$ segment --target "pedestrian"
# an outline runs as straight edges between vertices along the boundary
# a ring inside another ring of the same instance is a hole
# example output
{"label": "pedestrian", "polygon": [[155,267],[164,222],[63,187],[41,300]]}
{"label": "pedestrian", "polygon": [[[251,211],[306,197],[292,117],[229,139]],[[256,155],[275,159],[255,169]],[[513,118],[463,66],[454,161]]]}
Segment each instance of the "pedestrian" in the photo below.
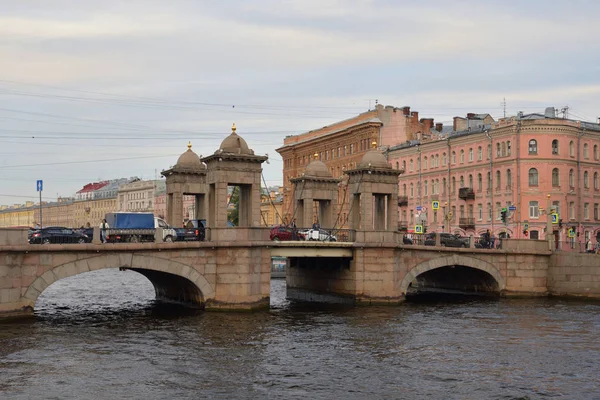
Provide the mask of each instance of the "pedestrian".
{"label": "pedestrian", "polygon": [[487,229],[483,236],[485,242],[485,246],[484,247],[490,248],[491,246],[491,240],[490,233],[489,229]]}
{"label": "pedestrian", "polygon": [[591,239],[588,238],[587,242],[586,243],[586,252],[589,253],[594,253],[594,248]]}
{"label": "pedestrian", "polygon": [[493,249],[495,248],[495,238],[494,234],[491,234],[490,243],[490,248]]}
{"label": "pedestrian", "polygon": [[103,219],[101,224],[100,225],[100,230],[101,228],[100,235],[101,241],[102,243],[106,243],[107,241],[107,229],[109,229],[110,228],[108,223],[107,223],[106,219]]}
{"label": "pedestrian", "polygon": [[317,230],[320,229],[320,225],[318,221],[319,220],[315,220],[315,222],[313,224],[312,228]]}
{"label": "pedestrian", "polygon": [[297,231],[296,218],[293,218],[291,225],[292,231],[292,240],[297,240]]}

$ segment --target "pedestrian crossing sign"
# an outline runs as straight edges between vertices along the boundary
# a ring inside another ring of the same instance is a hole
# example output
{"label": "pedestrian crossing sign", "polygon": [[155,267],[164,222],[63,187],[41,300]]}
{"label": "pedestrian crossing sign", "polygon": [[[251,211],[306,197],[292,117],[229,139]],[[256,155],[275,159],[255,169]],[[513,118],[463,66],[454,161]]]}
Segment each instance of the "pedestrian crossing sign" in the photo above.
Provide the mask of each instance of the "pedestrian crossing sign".
{"label": "pedestrian crossing sign", "polygon": [[551,214],[552,220],[552,224],[558,224],[559,222],[559,217],[558,213],[553,213]]}
{"label": "pedestrian crossing sign", "polygon": [[414,233],[415,232],[417,234],[422,234],[423,232],[423,226],[421,225],[415,225]]}
{"label": "pedestrian crossing sign", "polygon": [[570,228],[568,231],[568,237],[570,238],[574,238],[576,235],[575,229],[574,228]]}
{"label": "pedestrian crossing sign", "polygon": [[435,210],[439,210],[439,201],[432,201],[432,209]]}

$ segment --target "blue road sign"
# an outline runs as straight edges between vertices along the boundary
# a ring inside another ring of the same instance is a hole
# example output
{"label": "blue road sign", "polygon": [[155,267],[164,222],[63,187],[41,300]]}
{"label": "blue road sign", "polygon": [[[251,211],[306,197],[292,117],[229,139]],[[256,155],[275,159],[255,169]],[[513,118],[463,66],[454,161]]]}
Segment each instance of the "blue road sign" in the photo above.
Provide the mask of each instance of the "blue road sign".
{"label": "blue road sign", "polygon": [[509,211],[516,211],[516,206],[512,205],[510,206],[509,207]]}
{"label": "blue road sign", "polygon": [[37,192],[42,192],[43,190],[43,180],[37,180],[36,185]]}
{"label": "blue road sign", "polygon": [[416,210],[419,211],[421,211],[422,207],[423,206],[418,205],[417,207],[416,205]]}

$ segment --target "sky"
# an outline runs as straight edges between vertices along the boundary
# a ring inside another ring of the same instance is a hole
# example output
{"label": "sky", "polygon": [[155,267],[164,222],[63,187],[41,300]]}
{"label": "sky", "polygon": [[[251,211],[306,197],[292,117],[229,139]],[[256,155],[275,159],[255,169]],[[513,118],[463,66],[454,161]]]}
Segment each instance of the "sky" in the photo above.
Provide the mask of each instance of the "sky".
{"label": "sky", "polygon": [[452,117],[470,112],[487,112],[498,118],[506,114],[542,112],[545,107],[568,108],[570,118],[596,122],[600,114],[600,2],[593,0],[464,1],[344,0],[233,0],[211,1],[189,0],[52,0],[0,0],[0,170],[0,204],[11,205],[37,200],[36,180],[44,180],[44,201],[72,195],[89,182],[136,176],[143,179],[160,178],[160,171],[174,165],[189,141],[201,157],[215,152],[235,121],[238,133],[257,154],[269,156],[269,163],[264,165],[264,179],[270,187],[282,184],[282,159],[275,149],[282,145],[284,137],[314,129],[357,115],[378,104],[412,107],[422,117],[451,125]]}

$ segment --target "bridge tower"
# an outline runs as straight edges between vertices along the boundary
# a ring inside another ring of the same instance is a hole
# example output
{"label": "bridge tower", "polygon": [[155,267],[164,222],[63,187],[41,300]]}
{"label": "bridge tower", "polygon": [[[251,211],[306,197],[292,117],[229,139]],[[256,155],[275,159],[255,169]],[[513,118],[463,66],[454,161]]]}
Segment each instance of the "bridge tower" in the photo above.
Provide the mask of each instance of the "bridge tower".
{"label": "bridge tower", "polygon": [[[235,124],[233,124],[232,133],[224,139],[217,152],[201,159],[207,166],[208,206],[207,224],[211,232],[211,241],[220,240],[257,240],[262,239],[260,225],[260,202],[262,163],[267,160],[266,156],[255,155],[253,150],[249,148],[245,140],[237,134]],[[228,190],[229,186],[237,186],[239,190],[239,217],[238,228],[246,228],[236,230],[228,229]]]}
{"label": "bridge tower", "polygon": [[370,232],[382,232],[384,241],[395,241],[395,234],[398,224],[398,177],[403,171],[393,169],[384,156],[376,147],[376,142],[373,141],[371,150],[366,153],[356,168],[345,172],[348,176],[348,190],[350,194],[349,205],[349,228],[357,231],[357,242],[371,241],[367,237],[375,238]]}
{"label": "bridge tower", "polygon": [[206,202],[205,200],[207,191],[206,178],[206,165],[202,163],[199,157],[195,152],[191,150],[192,145],[188,142],[188,150],[181,155],[176,164],[171,168],[160,172],[166,179],[167,209],[166,219],[170,226],[182,227],[183,211],[183,195],[193,195],[195,198],[195,209],[193,219],[206,219]]}
{"label": "bridge tower", "polygon": [[[293,197],[293,202],[295,209],[295,213],[299,227],[310,227],[316,218],[319,223],[322,228],[332,228],[340,223],[335,217],[337,212],[336,207],[338,192],[338,183],[342,180],[333,178],[326,165],[318,159],[318,154],[315,154],[315,158],[309,163],[304,173],[301,177],[290,179],[294,186]],[[315,201],[317,203],[316,216],[315,214]]]}

